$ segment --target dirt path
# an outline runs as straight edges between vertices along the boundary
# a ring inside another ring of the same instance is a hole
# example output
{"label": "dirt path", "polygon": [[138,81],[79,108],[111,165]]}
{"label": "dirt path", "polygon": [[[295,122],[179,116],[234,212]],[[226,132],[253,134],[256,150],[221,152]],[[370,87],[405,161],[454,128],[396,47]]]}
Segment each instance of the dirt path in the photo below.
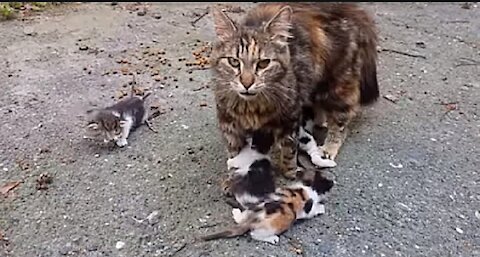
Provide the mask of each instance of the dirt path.
{"label": "dirt path", "polygon": [[[229,206],[224,203],[217,183],[225,164],[224,148],[216,127],[214,103],[209,85],[210,72],[185,65],[195,59],[191,51],[198,51],[214,37],[211,16],[206,16],[193,26],[191,22],[204,12],[208,4],[176,3],[143,6],[98,4],[79,4],[58,8],[27,21],[0,22],[1,89],[0,186],[12,181],[24,181],[0,201],[0,256],[240,256],[465,256],[480,256],[480,204],[479,168],[480,124],[479,120],[480,78],[480,13],[478,7],[462,8],[460,3],[448,4],[367,4],[367,8],[375,14],[381,37],[379,76],[383,98],[375,105],[368,108],[345,145],[339,157],[339,166],[333,170],[337,176],[337,184],[326,207],[326,215],[298,225],[281,237],[279,247],[252,241],[246,237],[205,243],[192,241],[195,236],[222,228],[232,223]],[[144,127],[132,135],[129,148],[107,149],[89,144],[81,139],[84,111],[91,106],[109,104],[131,79],[129,73],[138,71],[137,82],[154,93],[153,98],[161,113],[152,123],[160,133],[154,134]],[[36,180],[44,172],[54,179],[47,190],[36,190]]]}

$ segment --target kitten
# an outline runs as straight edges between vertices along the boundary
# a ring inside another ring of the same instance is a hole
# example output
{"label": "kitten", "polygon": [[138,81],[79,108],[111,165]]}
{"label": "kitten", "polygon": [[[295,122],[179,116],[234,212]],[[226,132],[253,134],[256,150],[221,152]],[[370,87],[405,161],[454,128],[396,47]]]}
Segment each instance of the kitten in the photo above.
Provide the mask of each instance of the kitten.
{"label": "kitten", "polygon": [[256,132],[252,137],[247,139],[248,143],[240,152],[236,157],[230,158],[227,162],[228,169],[234,169],[230,184],[230,191],[237,202],[229,202],[229,204],[240,209],[244,209],[258,204],[271,196],[275,190],[275,183],[273,173],[273,169],[270,158],[267,154],[269,148],[273,142],[271,135]]}
{"label": "kitten", "polygon": [[303,107],[313,108],[316,125],[321,126],[323,122],[321,116],[327,121],[328,131],[324,145],[320,149],[323,156],[333,161],[337,155],[346,137],[346,127],[362,106],[375,102],[379,96],[376,66],[377,53],[376,51],[377,39],[374,22],[370,15],[355,4],[346,3],[265,3],[258,4],[248,12],[241,21],[234,21],[218,8],[212,10],[217,38],[213,46],[211,58],[214,88],[219,128],[226,143],[229,157],[234,156],[244,147],[246,134],[251,130],[261,129],[270,131],[281,148],[282,162],[279,166],[286,177],[294,177],[297,166],[297,151],[298,127]]}
{"label": "kitten", "polygon": [[88,122],[84,138],[102,140],[106,142],[114,141],[119,147],[123,147],[128,144],[127,139],[130,133],[143,124],[146,124],[152,131],[156,132],[151,126],[147,119],[148,115],[147,109],[145,105],[145,100],[149,97],[151,93],[141,96],[134,95],[134,90],[132,85],[132,92],[129,98],[123,100],[111,106],[101,109],[96,109],[88,110],[87,113],[90,117],[90,121]]}
{"label": "kitten", "polygon": [[325,167],[336,167],[336,162],[324,156],[322,152],[318,146],[315,139],[312,135],[314,131],[313,110],[304,108],[302,112],[302,124],[299,129],[298,140],[299,144],[299,148],[308,154],[312,162],[315,166],[320,168]]}
{"label": "kitten", "polygon": [[289,186],[277,189],[272,198],[243,211],[239,209],[233,209],[232,214],[237,225],[229,229],[209,235],[200,238],[206,241],[221,238],[228,238],[242,235],[249,232],[253,239],[275,244],[280,240],[278,236],[286,231],[298,220],[305,219],[309,219],[321,214],[325,213],[323,202],[323,197],[334,185],[333,181],[325,178],[319,170],[309,172],[299,172],[298,176],[301,182],[298,182]]}

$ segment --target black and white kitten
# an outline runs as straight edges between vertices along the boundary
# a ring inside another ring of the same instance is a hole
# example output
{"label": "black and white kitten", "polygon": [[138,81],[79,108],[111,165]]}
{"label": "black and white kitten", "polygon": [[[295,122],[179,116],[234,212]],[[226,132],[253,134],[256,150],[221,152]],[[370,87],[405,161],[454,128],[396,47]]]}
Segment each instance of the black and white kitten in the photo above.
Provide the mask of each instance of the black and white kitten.
{"label": "black and white kitten", "polygon": [[266,199],[271,197],[271,194],[275,192],[275,184],[272,164],[268,153],[270,148],[273,143],[273,135],[257,131],[253,133],[251,137],[247,139],[248,144],[240,151],[238,155],[228,160],[227,165],[229,170],[234,169],[231,181],[231,186],[230,191],[235,198],[236,203],[228,202],[235,207],[245,209],[258,204]]}
{"label": "black and white kitten", "polygon": [[151,93],[149,93],[144,96],[138,96],[133,94],[133,86],[130,97],[129,97],[111,106],[105,108],[88,110],[89,120],[84,138],[89,139],[103,140],[105,142],[109,142],[114,141],[119,147],[123,147],[128,144],[127,139],[130,133],[140,126],[146,124],[151,130],[155,132],[151,127],[147,119],[148,115],[147,109],[144,102]]}
{"label": "black and white kitten", "polygon": [[304,108],[302,120],[302,124],[299,129],[298,140],[298,144],[299,148],[307,153],[310,157],[312,163],[316,166],[320,168],[327,167],[334,167],[337,165],[335,161],[329,159],[325,156],[321,156],[323,151],[319,148],[315,139],[313,136],[314,130],[313,113],[310,112],[312,111]]}

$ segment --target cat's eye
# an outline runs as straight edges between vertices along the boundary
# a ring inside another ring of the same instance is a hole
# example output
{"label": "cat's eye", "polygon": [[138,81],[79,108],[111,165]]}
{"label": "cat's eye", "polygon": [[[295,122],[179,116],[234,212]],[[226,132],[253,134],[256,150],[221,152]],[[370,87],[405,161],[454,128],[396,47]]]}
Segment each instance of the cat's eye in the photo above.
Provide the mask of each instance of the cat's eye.
{"label": "cat's eye", "polygon": [[228,61],[229,63],[232,67],[237,68],[240,66],[240,63],[238,59],[232,57],[228,57]]}
{"label": "cat's eye", "polygon": [[270,59],[262,59],[264,60],[260,60],[257,64],[257,69],[263,69],[267,68],[270,63]]}

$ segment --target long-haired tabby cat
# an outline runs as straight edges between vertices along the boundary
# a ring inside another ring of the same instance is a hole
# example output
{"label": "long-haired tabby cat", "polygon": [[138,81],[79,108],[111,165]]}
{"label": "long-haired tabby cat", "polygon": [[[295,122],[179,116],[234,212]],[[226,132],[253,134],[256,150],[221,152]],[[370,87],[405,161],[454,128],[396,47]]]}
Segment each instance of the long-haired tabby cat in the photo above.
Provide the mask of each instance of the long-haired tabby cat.
{"label": "long-haired tabby cat", "polygon": [[218,8],[213,8],[214,23],[217,39],[213,47],[211,58],[216,103],[219,127],[227,144],[229,157],[235,156],[246,144],[245,138],[248,131],[261,129],[270,131],[281,146],[281,160],[280,167],[286,177],[293,178],[297,167],[297,151],[298,129],[302,108],[307,107],[314,109],[315,124],[320,125],[327,121],[328,131],[325,142],[321,149],[323,157],[334,160],[346,136],[346,126],[359,110],[361,105],[372,103],[379,97],[376,70],[376,51],[377,37],[373,21],[369,15],[355,4],[311,3],[268,3],[257,5],[239,22],[234,21]]}
{"label": "long-haired tabby cat", "polygon": [[249,232],[253,239],[276,244],[279,240],[278,236],[286,231],[293,225],[296,220],[304,219],[308,219],[325,212],[323,202],[324,196],[334,185],[333,181],[326,178],[318,170],[314,171],[310,170],[302,172],[298,175],[300,181],[302,181],[289,186],[277,189],[272,198],[264,201],[255,206],[247,208],[246,210],[234,209],[232,211],[233,217],[237,225],[229,229],[209,235],[200,238],[204,240],[209,240],[239,236]]}
{"label": "long-haired tabby cat", "polygon": [[134,85],[132,85],[132,93],[129,97],[111,106],[105,108],[88,110],[89,120],[84,137],[88,139],[102,140],[105,142],[109,142],[114,141],[118,146],[122,147],[128,144],[127,139],[130,133],[141,125],[146,124],[152,132],[156,132],[151,126],[147,119],[148,115],[147,109],[145,105],[147,97],[152,93],[148,93],[143,96],[134,95]]}

